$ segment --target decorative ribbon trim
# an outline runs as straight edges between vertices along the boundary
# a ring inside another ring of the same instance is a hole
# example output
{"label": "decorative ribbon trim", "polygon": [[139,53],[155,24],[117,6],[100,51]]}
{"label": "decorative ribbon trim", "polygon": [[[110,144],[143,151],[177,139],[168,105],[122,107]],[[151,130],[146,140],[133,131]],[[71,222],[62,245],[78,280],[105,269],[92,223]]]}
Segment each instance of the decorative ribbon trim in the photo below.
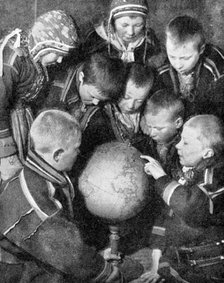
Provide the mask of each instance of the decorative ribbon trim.
{"label": "decorative ribbon trim", "polygon": [[176,181],[172,181],[171,183],[167,185],[163,193],[163,196],[162,197],[165,202],[165,204],[166,202],[169,207],[170,203],[170,199],[176,188],[180,186],[180,185],[181,184]]}
{"label": "decorative ribbon trim", "polygon": [[35,201],[30,192],[26,182],[24,174],[24,170],[23,169],[19,175],[20,182],[22,190],[26,198],[30,204],[31,206],[35,211],[42,221],[46,221],[45,220],[50,217],[42,211]]}
{"label": "decorative ribbon trim", "polygon": [[10,38],[14,37],[16,34],[16,37],[17,35],[16,40],[14,44],[13,47],[16,48],[20,47],[21,36],[20,34],[21,30],[17,28],[5,37],[0,47],[0,77],[4,76],[3,75],[3,52],[4,48],[8,42]]}

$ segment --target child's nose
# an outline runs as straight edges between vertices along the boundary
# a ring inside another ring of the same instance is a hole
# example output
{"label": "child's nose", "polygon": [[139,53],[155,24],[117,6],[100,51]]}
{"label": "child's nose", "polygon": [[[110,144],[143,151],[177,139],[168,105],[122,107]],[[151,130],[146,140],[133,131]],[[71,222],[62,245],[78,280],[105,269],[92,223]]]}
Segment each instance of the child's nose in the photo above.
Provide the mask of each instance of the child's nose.
{"label": "child's nose", "polygon": [[134,28],[131,26],[127,28],[129,29],[127,30],[128,34],[129,36],[130,34],[130,36],[134,34]]}
{"label": "child's nose", "polygon": [[177,148],[175,149],[180,149],[181,145],[181,141],[178,143],[177,143],[175,147]]}

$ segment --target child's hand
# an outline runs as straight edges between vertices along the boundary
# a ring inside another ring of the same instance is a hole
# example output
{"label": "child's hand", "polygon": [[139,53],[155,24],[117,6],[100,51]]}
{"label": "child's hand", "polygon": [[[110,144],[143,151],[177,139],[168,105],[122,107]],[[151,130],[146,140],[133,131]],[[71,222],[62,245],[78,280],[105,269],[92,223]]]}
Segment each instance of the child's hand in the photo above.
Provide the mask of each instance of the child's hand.
{"label": "child's hand", "polygon": [[107,248],[101,252],[101,254],[107,262],[108,261],[116,261],[120,262],[122,260],[123,256],[121,253],[116,254],[112,254],[111,252],[111,248]]}
{"label": "child's hand", "polygon": [[142,274],[140,278],[141,282],[148,283],[158,283],[166,281],[162,278],[161,277],[157,272],[158,271],[151,270],[147,272],[146,271],[143,275]]}
{"label": "child's hand", "polygon": [[145,165],[144,169],[146,174],[151,175],[152,175],[154,179],[157,179],[161,177],[166,175],[166,174],[159,162],[153,158],[149,156],[143,155],[139,156],[143,159],[149,160],[148,161]]}

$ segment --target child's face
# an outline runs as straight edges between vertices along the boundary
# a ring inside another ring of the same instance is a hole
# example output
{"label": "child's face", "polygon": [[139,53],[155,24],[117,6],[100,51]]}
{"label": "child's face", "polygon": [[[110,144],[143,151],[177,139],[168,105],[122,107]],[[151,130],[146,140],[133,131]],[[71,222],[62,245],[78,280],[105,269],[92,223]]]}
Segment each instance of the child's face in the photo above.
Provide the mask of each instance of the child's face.
{"label": "child's face", "polygon": [[105,99],[99,91],[94,85],[85,84],[81,84],[79,88],[79,92],[82,102],[86,105],[99,105],[97,104],[101,101],[104,101]]}
{"label": "child's face", "polygon": [[159,111],[156,115],[152,115],[151,113],[145,115],[145,118],[146,124],[149,129],[150,135],[152,139],[159,143],[165,144],[171,141],[177,133],[182,124],[182,119],[180,118],[174,120],[172,116],[173,116],[172,112],[168,109],[164,109]]}
{"label": "child's face", "polygon": [[198,165],[200,161],[204,159],[205,148],[201,141],[198,138],[198,133],[197,129],[191,127],[185,126],[184,127],[181,135],[181,139],[180,141],[176,146],[178,153],[181,165],[184,166],[190,167],[194,167]]}
{"label": "child's face", "polygon": [[137,112],[142,105],[145,100],[147,96],[151,85],[142,87],[137,87],[133,81],[131,80],[130,79],[127,83],[125,92],[124,96],[118,103],[121,112],[126,113],[133,113]]}
{"label": "child's face", "polygon": [[98,105],[99,102],[107,100],[108,99],[104,96],[102,94],[97,87],[91,84],[88,84],[84,83],[84,76],[83,72],[80,72],[79,77],[80,84],[79,87],[79,94],[83,103],[86,105]]}
{"label": "child's face", "polygon": [[114,23],[116,32],[119,37],[123,42],[128,43],[136,41],[143,33],[144,28],[145,26],[145,22],[144,18],[140,16],[132,17],[126,16],[122,16],[124,17],[117,18]]}
{"label": "child's face", "polygon": [[197,48],[197,43],[194,41],[197,39],[190,41],[190,40],[183,43],[177,43],[177,42],[173,40],[171,36],[167,36],[166,45],[167,54],[170,62],[173,67],[178,73],[182,74],[186,74],[190,73],[197,63],[202,52]]}

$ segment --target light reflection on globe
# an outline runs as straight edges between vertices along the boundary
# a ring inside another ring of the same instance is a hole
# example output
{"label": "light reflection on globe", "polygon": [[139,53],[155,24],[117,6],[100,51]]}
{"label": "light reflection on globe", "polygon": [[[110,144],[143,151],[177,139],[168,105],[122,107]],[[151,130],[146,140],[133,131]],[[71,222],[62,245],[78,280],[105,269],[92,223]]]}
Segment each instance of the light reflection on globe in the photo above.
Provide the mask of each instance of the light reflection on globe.
{"label": "light reflection on globe", "polygon": [[112,142],[101,145],[97,148],[88,162],[79,179],[79,189],[84,197],[87,208],[92,214],[113,222],[119,222],[125,220],[134,216],[143,209],[147,201],[147,192],[149,189],[149,185],[148,178],[144,171],[144,162],[140,157],[140,152],[135,148],[124,143],[116,142]]}

